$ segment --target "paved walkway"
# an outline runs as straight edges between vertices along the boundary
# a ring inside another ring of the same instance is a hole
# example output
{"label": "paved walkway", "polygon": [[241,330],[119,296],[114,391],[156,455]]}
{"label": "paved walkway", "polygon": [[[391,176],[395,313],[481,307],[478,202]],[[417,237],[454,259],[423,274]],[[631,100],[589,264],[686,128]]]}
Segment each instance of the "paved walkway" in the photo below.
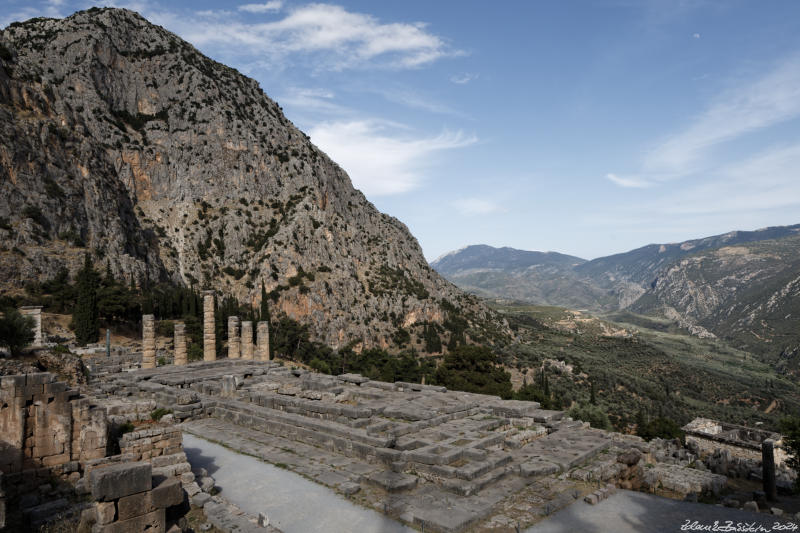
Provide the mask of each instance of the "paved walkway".
{"label": "paved walkway", "polygon": [[191,465],[205,468],[222,491],[221,496],[233,503],[249,515],[256,516],[262,511],[269,517],[271,525],[287,533],[351,533],[405,533],[414,531],[375,511],[354,504],[325,487],[307,480],[296,474],[261,461],[251,456],[244,455],[184,432],[184,448]]}
{"label": "paved walkway", "polygon": [[[722,531],[737,532],[758,531],[757,525],[763,526],[762,533],[773,531],[800,531],[800,529],[772,529],[776,522],[783,524],[792,524],[792,519],[778,520],[770,514],[755,513],[712,505],[684,502],[638,492],[620,490],[612,496],[596,505],[589,505],[582,501],[576,502],[545,520],[527,529],[525,533],[561,533],[565,532],[598,533],[612,532],[619,533],[672,533],[684,531]],[[722,526],[728,521],[745,525],[754,524],[755,528],[725,529],[700,529],[701,525],[712,526],[716,520]],[[696,521],[696,528],[689,527]]]}

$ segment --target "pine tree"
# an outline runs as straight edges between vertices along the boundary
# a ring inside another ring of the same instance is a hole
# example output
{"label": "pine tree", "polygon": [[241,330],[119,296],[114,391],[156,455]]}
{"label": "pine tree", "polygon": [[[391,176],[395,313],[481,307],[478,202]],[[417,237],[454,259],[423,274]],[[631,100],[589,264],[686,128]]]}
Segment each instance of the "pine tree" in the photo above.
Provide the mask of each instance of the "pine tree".
{"label": "pine tree", "polygon": [[596,395],[595,386],[594,381],[590,382],[590,404],[593,405],[597,405]]}
{"label": "pine tree", "polygon": [[88,254],[85,254],[84,267],[77,275],[77,300],[73,319],[75,328],[76,342],[80,345],[97,342],[99,338],[99,324],[98,319],[99,315],[97,290],[99,283],[99,276],[93,268]]}

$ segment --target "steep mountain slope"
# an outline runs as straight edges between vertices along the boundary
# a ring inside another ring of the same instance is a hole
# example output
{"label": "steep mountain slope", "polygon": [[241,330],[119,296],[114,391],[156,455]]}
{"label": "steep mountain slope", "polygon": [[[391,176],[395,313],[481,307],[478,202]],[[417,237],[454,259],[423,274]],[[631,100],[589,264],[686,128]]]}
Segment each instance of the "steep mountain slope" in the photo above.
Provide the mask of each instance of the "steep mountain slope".
{"label": "steep mountain slope", "polygon": [[632,311],[676,317],[732,341],[738,346],[760,354],[781,369],[793,371],[800,370],[800,331],[797,327],[800,313],[800,235],[779,239],[741,244],[702,251],[687,256],[660,272],[651,289],[631,306]]}
{"label": "steep mountain slope", "polygon": [[[599,258],[583,263],[575,268],[576,273],[591,280],[601,287],[609,289],[620,295],[619,306],[624,309],[640,295],[630,298],[637,292],[636,288],[647,289],[655,279],[659,271],[672,264],[684,256],[705,250],[796,235],[800,232],[800,225],[793,226],[771,227],[753,231],[733,231],[725,234],[685,241],[680,243],[652,244],[627,252]],[[627,292],[633,288],[632,294]]]}
{"label": "steep mountain slope", "polygon": [[115,276],[141,283],[145,279],[216,288],[245,302],[257,303],[263,282],[275,308],[311,326],[314,337],[337,347],[361,339],[366,346],[389,346],[399,327],[414,332],[426,322],[447,323],[449,314],[467,319],[472,339],[505,334],[507,327],[488,310],[439,276],[427,265],[416,240],[401,222],[380,212],[353,186],[345,173],[285,118],[279,106],[267,97],[255,81],[204,56],[187,43],[129,10],[93,8],[64,19],[36,19],[10,25],[0,33],[0,281],[5,290],[50,277],[64,264],[74,273],[88,250],[99,267],[108,261]]}

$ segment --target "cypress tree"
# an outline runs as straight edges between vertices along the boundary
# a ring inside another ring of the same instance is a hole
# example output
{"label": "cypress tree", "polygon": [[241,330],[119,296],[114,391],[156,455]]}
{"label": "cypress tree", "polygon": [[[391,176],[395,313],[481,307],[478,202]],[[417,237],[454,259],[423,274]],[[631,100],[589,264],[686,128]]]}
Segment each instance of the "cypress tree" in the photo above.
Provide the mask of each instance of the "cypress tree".
{"label": "cypress tree", "polygon": [[260,320],[268,322],[270,321],[270,317],[268,305],[268,299],[267,295],[263,281],[261,283],[261,291],[260,314]]}
{"label": "cypress tree", "polygon": [[80,345],[97,342],[99,338],[99,315],[97,291],[99,282],[98,275],[93,268],[88,254],[85,254],[84,267],[77,275],[77,300],[73,319],[75,327],[76,342]]}

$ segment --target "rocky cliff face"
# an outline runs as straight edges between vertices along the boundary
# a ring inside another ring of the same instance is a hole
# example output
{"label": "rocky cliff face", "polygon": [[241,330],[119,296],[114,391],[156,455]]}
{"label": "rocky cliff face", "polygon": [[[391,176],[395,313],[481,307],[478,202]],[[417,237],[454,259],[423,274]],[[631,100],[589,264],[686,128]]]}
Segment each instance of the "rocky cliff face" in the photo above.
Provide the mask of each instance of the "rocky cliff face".
{"label": "rocky cliff face", "polygon": [[257,82],[202,55],[189,44],[127,9],[91,9],[64,19],[38,19],[12,24],[0,33],[0,282],[6,289],[51,276],[64,264],[74,273],[89,250],[99,267],[109,261],[114,275],[139,282],[146,278],[214,288],[256,305],[262,282],[274,301],[272,306],[311,326],[315,337],[337,347],[360,338],[366,346],[390,346],[390,337],[400,327],[410,330],[426,322],[443,323],[452,312],[469,320],[473,338],[506,333],[506,326],[428,267],[415,239],[401,222],[376,210],[352,184],[345,173],[284,117],[280,107],[263,93]]}
{"label": "rocky cliff face", "polygon": [[660,272],[647,293],[631,306],[631,310],[643,313],[662,314],[668,317],[680,317],[697,335],[707,331],[733,341],[738,345],[762,355],[782,369],[800,370],[800,335],[796,326],[800,316],[800,258],[797,252],[800,247],[800,235],[778,239],[748,243],[697,252],[682,259]]}

